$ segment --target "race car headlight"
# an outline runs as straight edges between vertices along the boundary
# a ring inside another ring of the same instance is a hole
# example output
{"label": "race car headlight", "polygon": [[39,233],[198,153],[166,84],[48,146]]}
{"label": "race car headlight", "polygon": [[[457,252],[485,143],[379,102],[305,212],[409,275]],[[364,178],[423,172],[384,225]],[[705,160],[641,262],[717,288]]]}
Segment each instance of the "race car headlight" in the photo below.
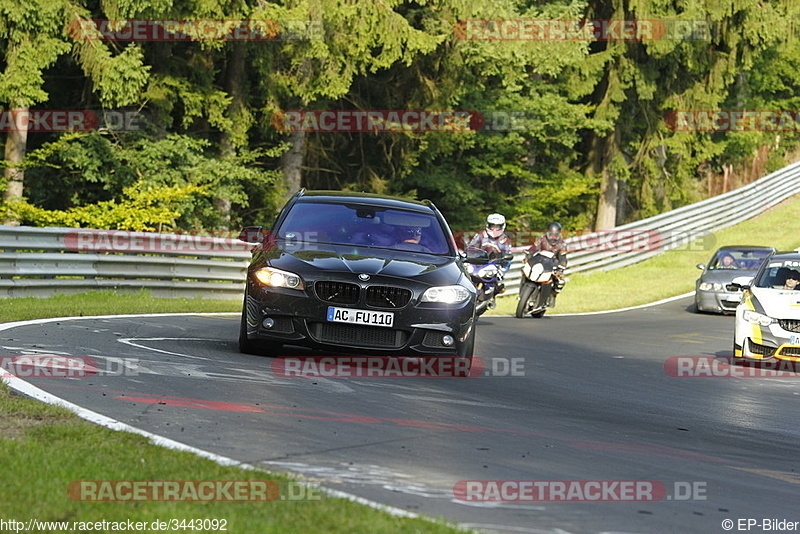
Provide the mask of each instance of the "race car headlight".
{"label": "race car headlight", "polygon": [[469,299],[471,293],[466,289],[459,285],[432,287],[427,289],[423,294],[421,298],[421,302],[433,302],[451,304],[456,304],[461,303]]}
{"label": "race car headlight", "polygon": [[293,273],[269,267],[263,267],[254,272],[254,276],[262,284],[272,287],[278,287],[302,290],[304,286],[302,279],[297,275]]}
{"label": "race car headlight", "polygon": [[750,310],[745,310],[743,314],[743,319],[749,323],[766,327],[776,321],[774,319],[766,315]]}

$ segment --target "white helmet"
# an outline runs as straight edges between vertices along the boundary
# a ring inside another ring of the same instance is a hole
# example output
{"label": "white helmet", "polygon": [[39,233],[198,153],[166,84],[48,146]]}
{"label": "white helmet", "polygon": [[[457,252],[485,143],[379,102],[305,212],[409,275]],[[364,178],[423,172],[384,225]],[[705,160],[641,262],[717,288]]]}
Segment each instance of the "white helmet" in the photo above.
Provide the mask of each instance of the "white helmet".
{"label": "white helmet", "polygon": [[493,213],[487,217],[486,228],[487,233],[492,237],[496,239],[500,237],[503,233],[506,227],[506,221],[505,217],[501,214],[497,213]]}

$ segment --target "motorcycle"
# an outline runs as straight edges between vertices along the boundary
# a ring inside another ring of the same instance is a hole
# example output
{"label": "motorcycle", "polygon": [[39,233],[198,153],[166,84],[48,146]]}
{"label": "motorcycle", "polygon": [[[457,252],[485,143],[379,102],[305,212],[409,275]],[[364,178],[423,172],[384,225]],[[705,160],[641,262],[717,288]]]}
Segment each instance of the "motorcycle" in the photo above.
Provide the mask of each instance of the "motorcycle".
{"label": "motorcycle", "polygon": [[549,301],[555,296],[554,287],[563,285],[562,270],[553,252],[544,250],[527,254],[522,267],[522,277],[515,317],[520,318],[528,314],[536,318],[541,318],[545,313],[547,308],[555,305]]}
{"label": "motorcycle", "polygon": [[478,291],[477,298],[476,315],[480,316],[488,309],[492,309],[496,307],[495,297],[504,291],[503,279],[504,275],[502,264],[513,259],[513,254],[504,254],[495,250],[488,251],[481,249],[467,249],[464,261],[465,266],[472,282]]}

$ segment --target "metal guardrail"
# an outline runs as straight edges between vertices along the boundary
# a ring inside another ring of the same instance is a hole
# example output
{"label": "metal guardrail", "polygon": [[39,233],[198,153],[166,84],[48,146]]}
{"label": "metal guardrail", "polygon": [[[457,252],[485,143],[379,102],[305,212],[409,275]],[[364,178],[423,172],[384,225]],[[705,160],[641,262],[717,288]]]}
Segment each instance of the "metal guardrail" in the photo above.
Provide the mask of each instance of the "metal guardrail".
{"label": "metal guardrail", "polygon": [[[788,166],[745,186],[711,198],[645,219],[616,227],[610,231],[590,233],[567,239],[569,267],[566,274],[604,270],[611,270],[640,262],[669,250],[685,246],[708,237],[712,233],[750,218],[800,192],[800,162]],[[520,266],[525,253],[518,253],[514,258],[505,280],[507,294],[518,294],[520,281]]]}
{"label": "metal guardrail", "polygon": [[[186,297],[241,298],[251,246],[236,239],[190,235],[108,231],[68,228],[41,228],[0,226],[0,297],[38,296],[99,290],[135,291],[147,288],[155,296]],[[731,192],[604,232],[586,234],[568,239],[570,273],[615,269],[638,262],[705,237],[713,232],[750,218],[800,191],[800,163],[796,163]],[[525,253],[517,253],[506,278],[506,294],[517,294],[520,282],[520,265]]]}
{"label": "metal guardrail", "polygon": [[251,246],[236,239],[190,235],[111,231],[68,228],[41,228],[0,226],[0,297],[41,296],[97,290],[136,291],[147,289],[155,297],[242,298],[246,269],[249,262]]}

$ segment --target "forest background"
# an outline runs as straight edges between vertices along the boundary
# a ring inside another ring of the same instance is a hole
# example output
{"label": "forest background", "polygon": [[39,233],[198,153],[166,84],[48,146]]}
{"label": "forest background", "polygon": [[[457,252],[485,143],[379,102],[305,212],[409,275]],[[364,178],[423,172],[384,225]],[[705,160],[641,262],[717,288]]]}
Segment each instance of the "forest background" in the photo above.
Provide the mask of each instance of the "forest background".
{"label": "forest background", "polygon": [[[286,199],[300,188],[362,191],[434,200],[454,229],[479,229],[488,213],[504,212],[514,232],[538,231],[557,219],[570,231],[603,230],[729,191],[800,158],[797,117],[800,80],[800,45],[793,35],[800,2],[743,0],[687,1],[641,0],[576,1],[470,0],[291,0],[284,2],[245,0],[0,0],[0,101],[4,107],[0,129],[5,138],[0,216],[5,224],[167,231],[228,231],[252,224],[269,225]],[[379,131],[324,131],[319,128],[286,128],[285,116],[293,110],[349,112],[375,110],[469,111],[482,119],[482,128],[423,129],[389,124]],[[77,110],[98,117],[96,127],[65,131],[15,127],[15,116]],[[702,121],[676,124],[676,117],[707,117],[716,111],[787,111],[779,124],[767,121],[736,129]],[[658,35],[621,35],[612,29],[589,38],[556,32],[556,27],[585,27],[589,20],[655,24]],[[181,38],[153,36],[158,21],[200,21],[214,25],[183,25]],[[237,21],[261,21],[260,31],[236,37]],[[522,36],[513,30],[530,20],[549,30]],[[150,28],[142,39],[124,31],[124,20]]]}

